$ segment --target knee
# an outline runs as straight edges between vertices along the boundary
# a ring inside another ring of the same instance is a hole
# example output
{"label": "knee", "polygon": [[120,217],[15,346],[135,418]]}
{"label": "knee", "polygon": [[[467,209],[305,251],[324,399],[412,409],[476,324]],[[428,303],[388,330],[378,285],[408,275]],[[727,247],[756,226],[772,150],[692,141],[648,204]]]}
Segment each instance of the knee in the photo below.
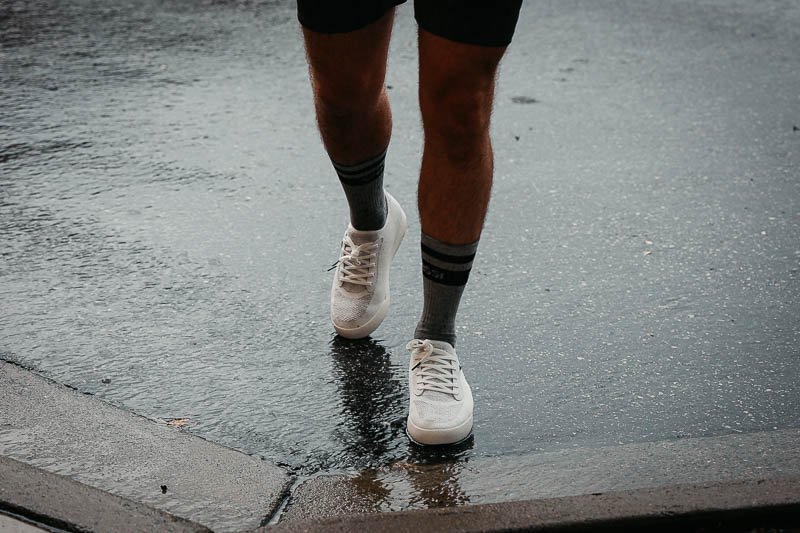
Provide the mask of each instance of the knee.
{"label": "knee", "polygon": [[341,72],[333,73],[312,72],[312,79],[316,103],[318,110],[329,118],[336,119],[345,119],[368,110],[373,110],[385,95],[383,77],[370,72],[360,71],[362,72],[345,73]]}
{"label": "knee", "polygon": [[426,139],[439,143],[446,152],[454,152],[456,157],[460,157],[459,153],[465,151],[474,152],[476,146],[485,143],[488,137],[494,88],[492,80],[483,84],[474,81],[464,84],[454,80],[450,82],[440,83],[420,87],[420,103]]}

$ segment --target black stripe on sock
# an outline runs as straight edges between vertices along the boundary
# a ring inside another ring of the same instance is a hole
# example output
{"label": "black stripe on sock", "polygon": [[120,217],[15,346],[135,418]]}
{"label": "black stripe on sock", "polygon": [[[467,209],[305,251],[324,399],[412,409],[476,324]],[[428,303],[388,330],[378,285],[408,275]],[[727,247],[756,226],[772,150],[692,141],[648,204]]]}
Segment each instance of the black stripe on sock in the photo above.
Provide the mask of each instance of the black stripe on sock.
{"label": "black stripe on sock", "polygon": [[432,281],[446,285],[455,286],[463,286],[467,283],[471,269],[460,271],[450,271],[442,269],[422,259],[422,268],[423,276]]}
{"label": "black stripe on sock", "polygon": [[451,255],[439,252],[421,243],[421,249],[423,253],[439,260],[455,264],[464,264],[472,262],[477,254],[473,253],[465,256],[459,256]]}
{"label": "black stripe on sock", "polygon": [[349,175],[337,169],[337,173],[341,182],[347,185],[356,186],[367,184],[379,178],[382,174],[384,170],[383,164],[378,167],[379,168],[371,169],[368,173],[360,172]]}

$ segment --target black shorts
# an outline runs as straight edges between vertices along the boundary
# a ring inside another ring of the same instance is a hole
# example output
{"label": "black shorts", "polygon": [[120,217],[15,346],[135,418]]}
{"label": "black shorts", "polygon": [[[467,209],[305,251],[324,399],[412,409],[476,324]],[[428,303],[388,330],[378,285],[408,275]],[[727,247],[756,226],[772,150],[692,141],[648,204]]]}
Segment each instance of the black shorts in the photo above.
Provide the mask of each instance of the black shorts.
{"label": "black shorts", "polygon": [[[523,0],[414,0],[415,18],[422,29],[444,38],[462,43],[486,46],[506,46],[511,42]],[[305,28],[320,33],[344,33],[362,28],[380,19],[389,9],[407,0],[298,0],[298,19]]]}

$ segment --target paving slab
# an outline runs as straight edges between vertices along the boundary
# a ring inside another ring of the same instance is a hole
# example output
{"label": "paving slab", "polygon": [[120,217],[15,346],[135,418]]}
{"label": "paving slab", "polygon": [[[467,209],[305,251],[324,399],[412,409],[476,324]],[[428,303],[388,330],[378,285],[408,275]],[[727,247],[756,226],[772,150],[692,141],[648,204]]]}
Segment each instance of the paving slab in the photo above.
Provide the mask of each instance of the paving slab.
{"label": "paving slab", "polygon": [[258,458],[210,442],[164,424],[149,420],[43,378],[9,363],[0,362],[0,455],[64,476],[84,484],[201,524],[217,531],[233,531],[257,527],[277,508],[289,482],[289,477],[285,471]]}
{"label": "paving slab", "polygon": [[371,469],[340,475],[316,476],[302,483],[296,488],[280,518],[281,523],[344,514],[459,506],[571,496],[613,491],[632,491],[689,484],[800,476],[800,430],[776,431],[636,444],[621,446],[571,450],[531,455],[477,459],[467,462],[440,460],[395,463],[385,468]]}
{"label": "paving slab", "polygon": [[0,531],[4,533],[37,533],[45,530],[37,527],[28,522],[22,521],[10,516],[0,514]]}
{"label": "paving slab", "polygon": [[[115,496],[64,477],[5,457],[0,458],[0,533],[31,533],[46,530],[134,532],[148,531],[171,532],[209,532],[207,528],[141,504]],[[10,512],[13,516],[1,514]]]}
{"label": "paving slab", "polygon": [[749,532],[754,529],[773,528],[794,532],[800,530],[800,478],[761,480],[745,480],[617,492],[458,508],[423,510],[378,514],[345,515],[321,520],[279,524],[260,530],[280,532],[392,531],[421,533],[431,531],[560,531],[697,531]]}

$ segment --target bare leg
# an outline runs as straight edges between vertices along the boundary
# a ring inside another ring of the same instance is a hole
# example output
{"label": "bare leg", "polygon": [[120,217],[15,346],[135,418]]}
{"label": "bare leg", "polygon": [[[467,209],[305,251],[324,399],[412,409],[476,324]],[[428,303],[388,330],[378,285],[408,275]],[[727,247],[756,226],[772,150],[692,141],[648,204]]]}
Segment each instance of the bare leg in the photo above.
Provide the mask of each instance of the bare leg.
{"label": "bare leg", "polygon": [[324,34],[303,29],[315,102],[317,118],[323,142],[332,160],[345,165],[357,164],[382,152],[389,144],[392,124],[390,107],[384,83],[388,50],[394,14],[393,9],[379,20],[362,29],[342,34]]}
{"label": "bare leg", "polygon": [[419,97],[425,135],[425,140],[418,194],[418,202],[422,227],[422,255],[424,300],[422,314],[415,331],[415,338],[443,341],[455,346],[455,320],[462,294],[468,279],[487,209],[492,183],[493,159],[489,128],[497,66],[506,47],[487,47],[464,44],[442,38],[420,29],[419,35],[420,69]]}
{"label": "bare leg", "polygon": [[497,66],[505,51],[505,47],[485,47],[459,43],[442,38],[420,29],[419,36],[420,70],[419,94],[425,137],[418,200],[423,233],[443,242],[454,244],[473,243],[479,239],[489,200],[493,174],[493,157],[489,128]]}

